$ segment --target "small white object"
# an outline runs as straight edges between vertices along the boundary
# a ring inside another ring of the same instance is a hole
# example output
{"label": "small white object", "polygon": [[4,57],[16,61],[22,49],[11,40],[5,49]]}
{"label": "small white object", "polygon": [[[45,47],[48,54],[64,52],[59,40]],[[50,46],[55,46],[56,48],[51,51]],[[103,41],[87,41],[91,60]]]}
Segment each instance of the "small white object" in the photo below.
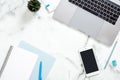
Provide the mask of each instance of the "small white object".
{"label": "small white object", "polygon": [[13,47],[13,49],[6,65],[2,75],[1,76],[0,80],[29,80],[29,78],[31,74],[35,64],[38,58],[38,56],[37,55],[24,50],[20,48],[15,47],[14,49]]}
{"label": "small white object", "polygon": [[44,4],[45,8],[46,9],[48,13],[54,12],[54,11],[59,3],[61,1],[59,0],[41,0],[41,3]]}

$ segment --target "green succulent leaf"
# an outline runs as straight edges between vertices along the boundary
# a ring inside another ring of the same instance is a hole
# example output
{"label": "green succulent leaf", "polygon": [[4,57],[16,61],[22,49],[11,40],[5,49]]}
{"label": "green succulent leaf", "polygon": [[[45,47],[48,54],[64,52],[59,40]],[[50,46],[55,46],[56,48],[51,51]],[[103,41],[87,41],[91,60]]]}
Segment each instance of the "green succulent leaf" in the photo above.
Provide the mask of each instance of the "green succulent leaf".
{"label": "green succulent leaf", "polygon": [[40,8],[41,7],[41,3],[37,0],[31,0],[29,1],[28,2],[28,9],[33,12],[37,12]]}

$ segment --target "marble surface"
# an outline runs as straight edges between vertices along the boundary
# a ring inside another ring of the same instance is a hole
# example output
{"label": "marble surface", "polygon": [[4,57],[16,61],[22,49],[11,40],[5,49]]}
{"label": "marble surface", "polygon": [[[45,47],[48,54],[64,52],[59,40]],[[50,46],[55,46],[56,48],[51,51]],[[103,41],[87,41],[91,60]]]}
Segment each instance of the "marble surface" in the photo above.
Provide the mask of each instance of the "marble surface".
{"label": "marble surface", "polygon": [[[24,40],[38,48],[50,54],[56,58],[56,61],[49,75],[48,76],[47,80],[79,80],[83,79],[84,75],[79,78],[77,78],[79,74],[83,71],[83,68],[79,65],[81,65],[81,62],[79,56],[78,50],[85,46],[86,44],[87,39],[87,35],[84,34],[65,25],[56,21],[52,18],[53,13],[48,13],[45,9],[43,4],[41,8],[37,13],[31,13],[27,8],[27,1],[19,0],[21,4],[17,4],[17,7],[12,7],[11,10],[3,9],[7,11],[6,12],[4,15],[0,14],[0,56],[1,54],[0,58],[4,58],[7,51],[10,45],[12,45],[16,46],[21,40]],[[105,45],[98,42],[91,38],[90,37],[87,43],[87,46],[91,46],[94,47],[99,64],[100,69],[102,70],[113,47],[113,45],[111,46],[105,46]],[[103,74],[105,75],[101,77],[106,79],[103,80],[108,80],[108,76],[111,75],[112,75],[111,77],[115,80],[116,80],[120,79],[120,77],[117,73],[113,75],[113,74],[114,72],[108,66],[107,68],[108,72],[107,73],[109,74]],[[1,0],[0,2],[0,6],[4,4],[4,6],[8,6],[8,3],[9,1],[11,6],[12,1],[16,2],[16,0]],[[100,80],[102,78],[96,78],[94,79],[90,79],[93,80]],[[3,8],[0,8],[0,12],[2,9]],[[7,4],[4,3],[8,2],[7,3]]]}

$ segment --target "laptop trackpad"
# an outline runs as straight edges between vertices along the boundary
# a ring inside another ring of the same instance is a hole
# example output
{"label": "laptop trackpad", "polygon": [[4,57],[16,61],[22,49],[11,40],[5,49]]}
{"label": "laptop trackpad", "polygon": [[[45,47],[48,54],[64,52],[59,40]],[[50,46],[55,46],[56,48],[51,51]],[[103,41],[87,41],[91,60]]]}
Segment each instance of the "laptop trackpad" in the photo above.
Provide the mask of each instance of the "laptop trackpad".
{"label": "laptop trackpad", "polygon": [[87,34],[88,35],[93,36],[91,37],[95,37],[99,32],[104,22],[105,21],[100,18],[84,10],[80,8],[78,8],[72,18],[69,24],[71,25],[69,26],[73,26],[72,27],[81,31]]}

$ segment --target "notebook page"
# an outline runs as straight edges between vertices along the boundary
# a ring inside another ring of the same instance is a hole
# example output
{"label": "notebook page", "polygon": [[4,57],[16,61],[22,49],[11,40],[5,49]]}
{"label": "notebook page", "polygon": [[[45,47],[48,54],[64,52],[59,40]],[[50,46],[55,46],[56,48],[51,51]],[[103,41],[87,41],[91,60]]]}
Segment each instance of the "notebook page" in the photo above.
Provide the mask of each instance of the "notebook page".
{"label": "notebook page", "polygon": [[19,48],[14,47],[16,48],[13,48],[13,49],[6,65],[2,75],[1,76],[0,80],[29,80],[29,78],[31,74],[35,64],[38,58],[39,57],[35,54],[29,52]]}

